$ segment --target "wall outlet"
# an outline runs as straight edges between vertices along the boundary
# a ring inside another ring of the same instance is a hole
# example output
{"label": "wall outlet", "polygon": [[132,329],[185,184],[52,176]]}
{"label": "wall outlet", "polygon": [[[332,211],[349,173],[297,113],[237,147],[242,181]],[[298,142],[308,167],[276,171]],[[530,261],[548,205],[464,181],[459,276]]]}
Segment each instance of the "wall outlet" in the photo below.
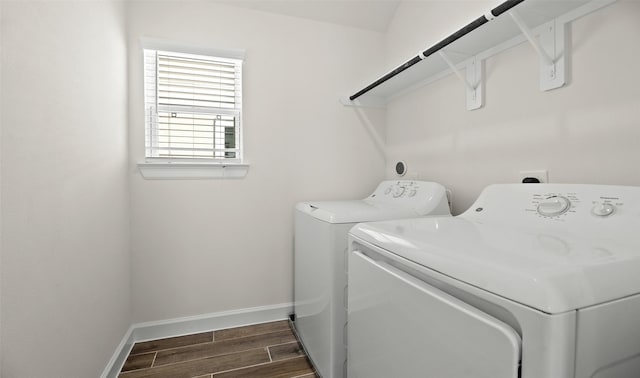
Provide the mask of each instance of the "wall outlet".
{"label": "wall outlet", "polygon": [[546,170],[533,170],[531,171],[520,171],[519,174],[519,178],[518,183],[522,183],[525,178],[534,178],[538,179],[541,183],[547,183],[549,182],[548,177],[548,171]]}

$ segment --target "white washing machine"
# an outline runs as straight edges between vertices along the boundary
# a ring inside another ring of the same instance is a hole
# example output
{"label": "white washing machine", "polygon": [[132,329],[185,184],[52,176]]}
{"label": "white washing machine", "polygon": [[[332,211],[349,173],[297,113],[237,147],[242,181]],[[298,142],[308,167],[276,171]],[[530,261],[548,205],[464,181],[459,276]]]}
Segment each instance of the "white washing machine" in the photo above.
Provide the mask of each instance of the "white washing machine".
{"label": "white washing machine", "polygon": [[475,378],[640,378],[640,187],[555,184],[492,185],[485,189],[472,207],[460,216],[444,218],[424,218],[361,224],[351,229],[348,282],[348,378],[409,378],[420,377]]}
{"label": "white washing machine", "polygon": [[345,376],[345,362],[346,358],[344,329],[346,325],[346,268],[348,231],[355,223],[391,219],[397,219],[430,215],[450,215],[445,189],[442,185],[433,182],[398,180],[394,181],[383,181],[371,195],[362,200],[325,202],[303,202],[296,205],[294,219],[295,234],[294,255],[294,303],[295,319],[294,323],[297,334],[317,371],[324,378],[341,378]]}

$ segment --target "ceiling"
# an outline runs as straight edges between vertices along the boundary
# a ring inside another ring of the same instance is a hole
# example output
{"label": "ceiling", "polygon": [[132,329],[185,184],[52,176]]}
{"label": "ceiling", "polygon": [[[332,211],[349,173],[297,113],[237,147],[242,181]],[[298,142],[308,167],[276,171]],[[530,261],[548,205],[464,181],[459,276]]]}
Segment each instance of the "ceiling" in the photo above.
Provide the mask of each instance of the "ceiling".
{"label": "ceiling", "polygon": [[218,0],[218,2],[228,5],[314,20],[380,32],[385,32],[401,0]]}

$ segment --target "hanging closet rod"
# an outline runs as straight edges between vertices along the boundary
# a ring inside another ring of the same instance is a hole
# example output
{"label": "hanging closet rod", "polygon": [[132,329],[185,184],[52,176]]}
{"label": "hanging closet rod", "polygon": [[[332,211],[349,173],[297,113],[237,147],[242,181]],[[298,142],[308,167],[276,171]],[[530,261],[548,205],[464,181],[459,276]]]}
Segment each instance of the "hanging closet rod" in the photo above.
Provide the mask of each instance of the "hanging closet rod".
{"label": "hanging closet rod", "polygon": [[435,45],[424,51],[374,82],[368,86],[348,98],[352,101],[378,86],[436,52],[444,48],[450,44],[483,25],[494,18],[508,11],[525,0],[507,0],[486,14],[478,18]]}

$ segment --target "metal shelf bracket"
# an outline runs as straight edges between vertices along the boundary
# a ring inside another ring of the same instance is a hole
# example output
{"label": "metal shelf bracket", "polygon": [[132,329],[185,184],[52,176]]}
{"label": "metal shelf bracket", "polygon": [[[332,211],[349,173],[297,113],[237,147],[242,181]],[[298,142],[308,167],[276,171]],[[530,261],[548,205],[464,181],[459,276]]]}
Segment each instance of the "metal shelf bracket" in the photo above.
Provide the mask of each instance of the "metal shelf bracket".
{"label": "metal shelf bracket", "polygon": [[540,65],[540,91],[546,91],[562,87],[566,84],[567,70],[566,60],[567,50],[569,45],[565,43],[565,34],[566,24],[558,22],[554,20],[544,24],[538,36],[537,37],[526,24],[515,10],[508,11],[508,13],[531,45],[539,57]]}
{"label": "metal shelf bracket", "polygon": [[447,64],[455,75],[463,82],[466,88],[466,98],[467,110],[473,110],[481,108],[484,103],[483,89],[484,83],[484,60],[478,59],[475,56],[465,62],[466,66],[464,76],[443,50],[440,50],[438,53]]}

